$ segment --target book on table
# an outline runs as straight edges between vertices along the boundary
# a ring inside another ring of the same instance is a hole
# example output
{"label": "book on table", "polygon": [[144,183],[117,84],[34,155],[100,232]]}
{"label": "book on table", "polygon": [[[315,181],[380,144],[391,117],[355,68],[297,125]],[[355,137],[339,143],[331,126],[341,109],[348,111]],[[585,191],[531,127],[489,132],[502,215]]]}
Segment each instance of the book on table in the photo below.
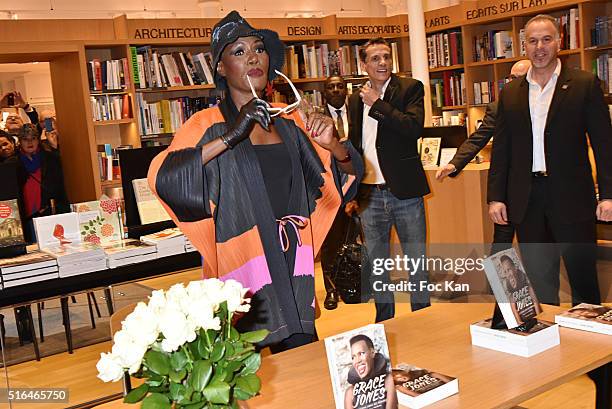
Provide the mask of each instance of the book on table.
{"label": "book on table", "polygon": [[564,312],[555,316],[555,322],[562,326],[570,328],[610,335],[612,335],[612,308],[607,306],[582,303]]}
{"label": "book on table", "polygon": [[483,263],[486,275],[499,308],[499,314],[495,311],[492,318],[483,320],[470,325],[470,331],[472,344],[478,346],[525,357],[531,356],[544,351],[559,344],[559,326],[551,322],[537,320],[537,315],[541,313],[542,309],[522,263],[515,249],[511,248],[496,253],[485,259]]}
{"label": "book on table", "polygon": [[397,408],[397,398],[391,370],[388,347],[383,324],[371,324],[366,326],[326,338],[325,343],[336,409],[343,409],[349,405],[354,408],[385,408],[390,404]]}
{"label": "book on table", "polygon": [[458,393],[459,391],[458,382],[457,378],[452,377],[431,370],[420,368],[410,364],[401,363],[392,368],[392,373],[397,394],[398,401],[400,405],[413,409],[419,409]]}

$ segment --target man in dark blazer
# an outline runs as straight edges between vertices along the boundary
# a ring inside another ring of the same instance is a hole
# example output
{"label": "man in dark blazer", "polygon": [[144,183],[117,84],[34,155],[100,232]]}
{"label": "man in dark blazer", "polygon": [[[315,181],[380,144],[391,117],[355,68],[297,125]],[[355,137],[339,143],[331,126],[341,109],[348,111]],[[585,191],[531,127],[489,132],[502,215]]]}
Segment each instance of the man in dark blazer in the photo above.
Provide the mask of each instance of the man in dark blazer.
{"label": "man in dark blazer", "polygon": [[[495,131],[498,102],[497,100],[490,103],[486,106],[485,115],[480,126],[468,139],[463,142],[449,163],[439,169],[436,173],[436,179],[441,181],[447,176],[453,177],[457,176],[470,161],[486,146],[493,136]],[[503,225],[499,224],[494,224],[494,233],[492,253],[494,253],[510,247],[514,237],[514,227],[510,224]],[[513,65],[510,71],[509,80],[512,81],[525,75],[532,64],[529,60],[520,60]]]}
{"label": "man in dark blazer", "polygon": [[[347,238],[347,232],[350,222],[349,216],[345,213],[344,208],[340,208],[321,248],[320,254],[326,295],[324,302],[324,307],[329,310],[336,309],[339,298],[339,294],[335,287],[334,263],[341,246],[342,246]],[[339,76],[331,76],[325,81],[323,94],[325,102],[324,112],[333,119],[336,127],[339,140],[343,142],[348,139],[349,121],[348,111],[346,106],[347,88],[344,79]],[[350,236],[349,240],[354,239]]]}
{"label": "man in dark blazer", "polygon": [[[355,203],[347,204],[347,211],[357,210],[360,214],[369,260],[364,269],[364,274],[372,274],[372,290],[376,303],[376,322],[393,317],[395,312],[394,295],[380,284],[389,283],[389,270],[382,268],[371,269],[390,257],[390,230],[394,225],[398,234],[404,255],[416,259],[421,258],[425,253],[426,225],[423,196],[430,192],[417,149],[417,141],[422,135],[424,116],[424,89],[422,83],[413,79],[397,77],[391,73],[392,63],[390,46],[382,37],[367,42],[360,50],[361,67],[367,72],[369,80],[359,91],[353,93],[348,104],[351,117],[350,140],[364,157],[365,174]],[[424,267],[408,273],[413,287],[410,293],[412,310],[429,306],[429,294],[426,290],[428,278]]]}
{"label": "man in dark blazer", "polygon": [[[612,221],[612,129],[608,111],[598,79],[590,73],[565,67],[557,57],[560,46],[559,31],[554,18],[546,15],[538,15],[526,23],[526,52],[533,65],[525,77],[505,86],[501,93],[488,184],[489,213],[494,222],[500,224],[512,223],[516,228],[528,275],[541,302],[559,304],[559,273],[553,266],[561,251],[567,271],[574,304],[584,302],[599,304],[600,298],[596,267],[596,219]],[[587,134],[596,159],[600,203],[596,199],[588,152]]]}

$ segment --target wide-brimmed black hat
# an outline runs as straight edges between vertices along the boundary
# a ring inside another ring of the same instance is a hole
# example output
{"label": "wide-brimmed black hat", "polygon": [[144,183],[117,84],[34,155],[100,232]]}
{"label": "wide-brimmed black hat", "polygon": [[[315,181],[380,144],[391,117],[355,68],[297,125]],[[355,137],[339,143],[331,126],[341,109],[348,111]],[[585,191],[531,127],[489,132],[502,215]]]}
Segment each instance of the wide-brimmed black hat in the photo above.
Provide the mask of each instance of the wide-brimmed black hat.
{"label": "wide-brimmed black hat", "polygon": [[211,50],[213,57],[214,82],[217,87],[225,89],[227,86],[225,79],[217,73],[217,66],[222,53],[226,46],[234,42],[241,37],[256,36],[262,39],[266,50],[269,56],[269,63],[268,78],[271,82],[277,75],[274,70],[280,71],[284,65],[285,45],[279,38],[278,34],[274,31],[266,29],[256,29],[249,24],[238,12],[233,10],[216,24],[213,29],[211,39]]}

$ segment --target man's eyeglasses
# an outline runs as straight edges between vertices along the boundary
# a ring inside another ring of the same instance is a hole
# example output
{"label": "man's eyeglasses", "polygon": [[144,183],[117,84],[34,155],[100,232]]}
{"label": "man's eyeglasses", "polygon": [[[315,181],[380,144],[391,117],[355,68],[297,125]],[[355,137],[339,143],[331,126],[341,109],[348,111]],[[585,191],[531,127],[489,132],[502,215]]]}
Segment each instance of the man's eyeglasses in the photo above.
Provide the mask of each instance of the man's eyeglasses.
{"label": "man's eyeglasses", "polygon": [[506,82],[510,82],[518,78],[519,77],[513,74],[511,74],[505,77]]}
{"label": "man's eyeglasses", "polygon": [[[274,117],[284,113],[284,114],[288,114],[298,107],[302,100],[301,96],[294,85],[289,78],[282,73],[275,69],[275,73],[279,75],[287,81],[295,95],[296,101],[284,107],[273,107],[268,105],[266,108],[270,114],[271,117]],[[249,76],[247,74],[247,80],[251,89],[252,93],[255,98],[259,98],[252,84]]]}

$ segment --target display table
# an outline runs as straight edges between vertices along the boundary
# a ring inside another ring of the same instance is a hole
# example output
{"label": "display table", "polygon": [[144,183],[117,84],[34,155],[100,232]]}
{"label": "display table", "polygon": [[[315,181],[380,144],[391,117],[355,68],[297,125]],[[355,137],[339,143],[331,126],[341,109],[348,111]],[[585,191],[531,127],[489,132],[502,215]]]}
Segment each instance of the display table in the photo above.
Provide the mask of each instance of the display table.
{"label": "display table", "polygon": [[[572,379],[612,360],[612,337],[604,335],[564,328],[560,329],[561,345],[530,358],[524,358],[472,346],[470,341],[469,324],[490,316],[493,310],[492,304],[435,304],[429,308],[385,322],[386,331],[392,363],[406,362],[459,378],[459,394],[434,404],[430,408],[464,408],[468,409],[487,408],[509,408]],[[250,408],[328,409],[333,407],[333,396],[324,343],[320,341],[298,349],[263,358],[259,375],[262,380],[261,395],[247,402]],[[105,409],[134,408],[118,400],[98,406]],[[544,306],[543,318],[554,320],[554,313],[565,310],[558,307]]]}
{"label": "display table", "polygon": [[93,290],[104,287],[136,281],[186,269],[201,266],[201,255],[197,252],[190,252],[162,258],[140,263],[128,265],[116,268],[102,270],[86,274],[49,280],[8,288],[0,291],[0,308],[29,304],[46,299],[59,297],[80,292]]}

